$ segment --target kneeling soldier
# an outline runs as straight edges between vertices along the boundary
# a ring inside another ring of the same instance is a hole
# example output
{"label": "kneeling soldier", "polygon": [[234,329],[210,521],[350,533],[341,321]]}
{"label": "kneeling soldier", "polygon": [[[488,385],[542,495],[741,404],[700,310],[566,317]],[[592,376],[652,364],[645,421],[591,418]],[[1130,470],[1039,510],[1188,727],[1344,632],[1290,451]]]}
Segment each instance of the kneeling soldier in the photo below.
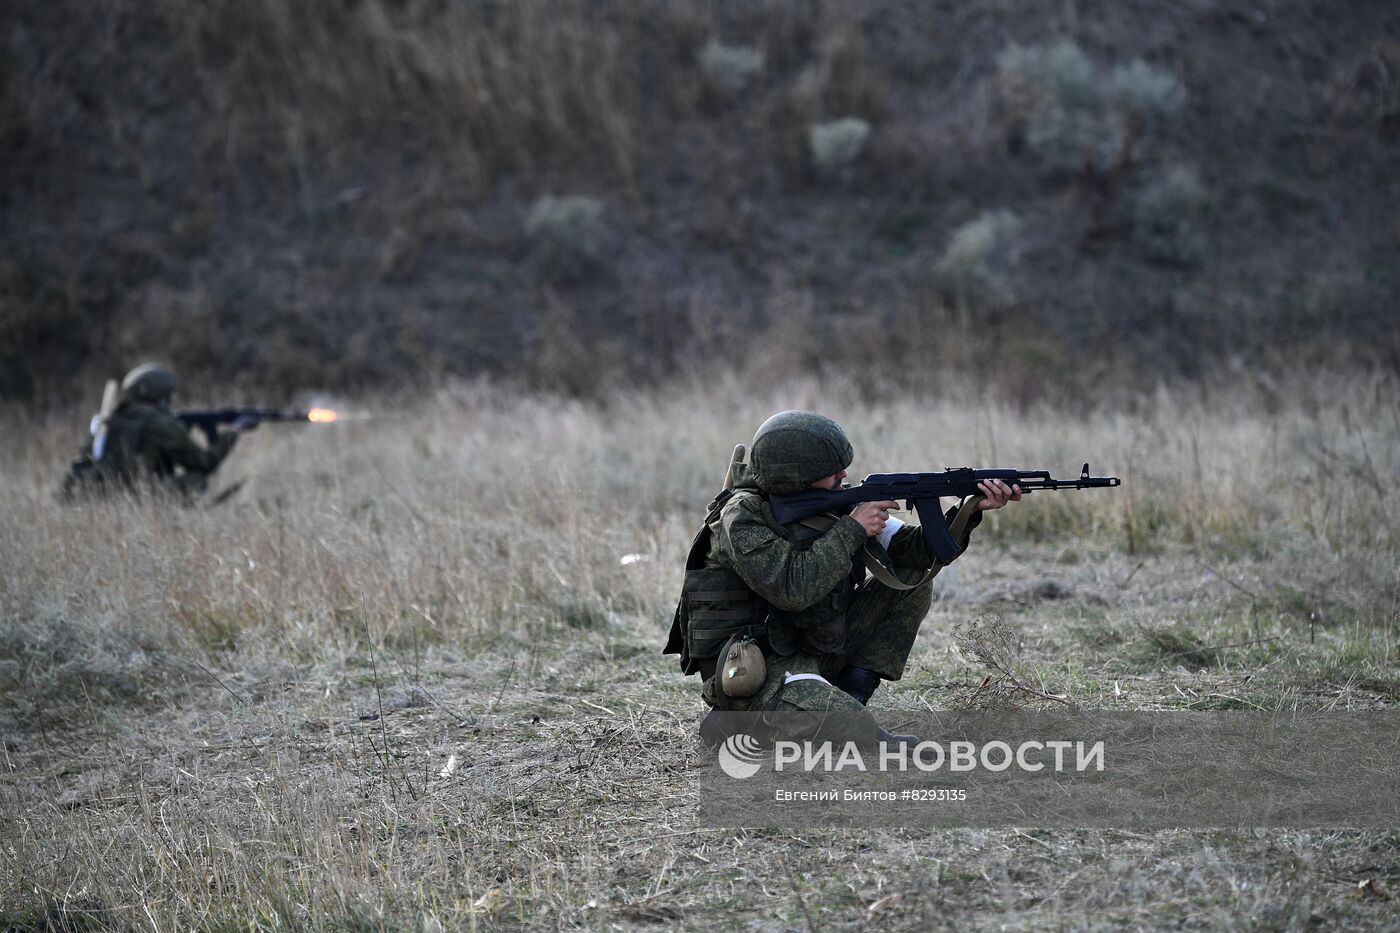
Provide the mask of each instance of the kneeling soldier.
{"label": "kneeling soldier", "polygon": [[[855,712],[867,738],[899,739],[877,729],[863,708],[882,680],[900,680],[920,625],[929,610],[935,560],[919,527],[887,516],[900,505],[893,501],[861,503],[848,514],[779,525],[767,497],[795,493],[808,488],[838,489],[854,454],[842,427],[820,414],[786,410],[767,419],[753,438],[748,466],[735,460],[727,487],[711,504],[705,523],[692,545],[682,595],[666,652],[679,654],[683,673],[702,675],[704,700],[714,709],[701,726],[701,737],[712,744],[724,740],[720,711]],[[970,498],[946,517],[960,546],[965,548],[984,511],[1021,499],[1020,489],[996,482],[981,484],[982,499]]]}

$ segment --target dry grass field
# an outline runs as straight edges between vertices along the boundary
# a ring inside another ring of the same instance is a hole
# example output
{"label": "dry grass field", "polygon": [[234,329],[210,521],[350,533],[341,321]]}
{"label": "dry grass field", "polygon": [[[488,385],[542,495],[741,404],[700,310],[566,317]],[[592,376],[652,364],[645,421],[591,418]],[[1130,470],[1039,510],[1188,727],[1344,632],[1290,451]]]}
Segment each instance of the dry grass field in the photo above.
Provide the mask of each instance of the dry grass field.
{"label": "dry grass field", "polygon": [[1265,381],[1057,407],[1008,403],[973,390],[911,398],[815,380],[753,390],[737,378],[580,402],[459,383],[402,409],[363,399],[374,420],[302,428],[265,427],[244,438],[218,480],[248,484],[219,507],[181,510],[145,500],[62,508],[51,497],[86,414],[4,415],[0,498],[0,929],[423,930],[493,928],[1008,929],[1138,927],[1260,929],[1395,928],[1400,890],[1400,831],[1362,832],[734,831],[710,829],[700,815],[699,692],[660,654],[686,543],[734,444],[780,407],[817,407],[845,423],[858,450],[853,473],[973,464],[1117,473],[1120,490],[1038,495],[988,521],[968,556],[945,575],[904,680],[877,692],[875,708],[948,708],[983,672],[955,649],[953,627],[994,611],[1022,632],[1021,675],[1087,706],[1134,709],[1377,708],[1400,704],[1399,385],[1388,375]]}

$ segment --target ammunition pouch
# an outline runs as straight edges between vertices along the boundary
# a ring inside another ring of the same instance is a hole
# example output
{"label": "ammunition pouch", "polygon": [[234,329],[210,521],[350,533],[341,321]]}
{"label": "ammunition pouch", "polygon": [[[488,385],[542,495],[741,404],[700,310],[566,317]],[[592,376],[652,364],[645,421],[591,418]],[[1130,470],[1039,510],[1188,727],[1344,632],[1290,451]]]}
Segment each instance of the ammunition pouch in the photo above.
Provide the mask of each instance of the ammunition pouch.
{"label": "ammunition pouch", "polygon": [[769,621],[769,639],[775,653],[780,656],[799,654],[830,654],[842,652],[846,645],[847,621],[851,590],[844,580],[838,588],[813,605],[795,612],[773,611]]}
{"label": "ammunition pouch", "polygon": [[717,657],[727,642],[736,637],[763,638],[767,632],[768,604],[750,590],[740,577],[731,570],[716,567],[686,570],[677,614],[684,640],[683,670],[687,674],[699,669],[698,660]]}
{"label": "ammunition pouch", "polygon": [[705,522],[693,540],[688,554],[681,595],[676,608],[669,638],[663,653],[679,655],[682,674],[703,673],[707,678],[715,671],[717,658],[727,642],[736,636],[762,639],[765,635],[769,606],[731,569],[704,566],[710,543],[710,524],[733,494],[733,489],[725,489],[711,502]]}

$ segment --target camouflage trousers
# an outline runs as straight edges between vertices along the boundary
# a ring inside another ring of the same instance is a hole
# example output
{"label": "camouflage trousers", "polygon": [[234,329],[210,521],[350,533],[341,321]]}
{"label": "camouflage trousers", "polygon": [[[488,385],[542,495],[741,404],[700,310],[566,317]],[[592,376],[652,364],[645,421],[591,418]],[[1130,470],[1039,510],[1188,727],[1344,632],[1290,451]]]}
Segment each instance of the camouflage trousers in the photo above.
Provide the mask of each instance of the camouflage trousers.
{"label": "camouflage trousers", "polygon": [[852,666],[872,670],[884,680],[899,680],[932,599],[932,581],[908,590],[897,591],[870,579],[854,593],[847,615],[847,634],[843,651],[819,655],[801,654],[766,657],[767,674],[764,686],[756,696],[746,701],[728,701],[730,708],[751,711],[862,711],[863,705],[833,684],[845,667]]}

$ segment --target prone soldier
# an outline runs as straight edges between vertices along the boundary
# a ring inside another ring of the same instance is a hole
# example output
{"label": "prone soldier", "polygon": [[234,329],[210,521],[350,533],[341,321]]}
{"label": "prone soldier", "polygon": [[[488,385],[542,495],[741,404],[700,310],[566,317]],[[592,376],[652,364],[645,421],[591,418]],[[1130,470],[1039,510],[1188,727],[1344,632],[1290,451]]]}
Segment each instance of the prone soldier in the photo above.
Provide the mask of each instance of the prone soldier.
{"label": "prone soldier", "polygon": [[94,419],[89,439],[66,475],[59,495],[70,502],[86,494],[103,494],[140,488],[167,489],[186,497],[204,492],[209,478],[233,449],[243,425],[235,423],[234,430],[221,433],[208,447],[200,445],[170,407],[178,386],[175,374],[160,365],[146,363],[129,370],[117,388],[114,382],[109,385],[101,411]]}

